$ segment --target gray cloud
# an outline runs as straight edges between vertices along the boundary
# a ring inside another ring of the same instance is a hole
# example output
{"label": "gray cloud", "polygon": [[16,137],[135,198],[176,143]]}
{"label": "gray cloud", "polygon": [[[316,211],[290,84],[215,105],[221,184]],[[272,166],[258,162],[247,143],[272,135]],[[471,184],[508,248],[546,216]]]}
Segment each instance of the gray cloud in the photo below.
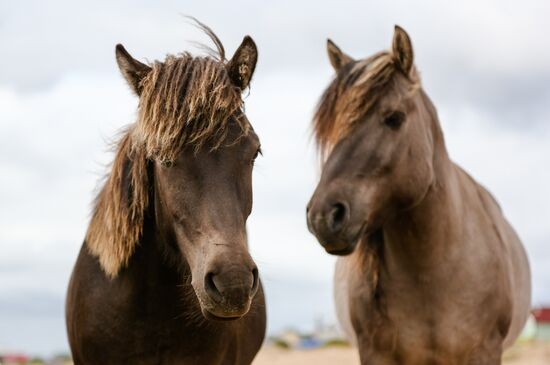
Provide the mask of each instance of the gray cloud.
{"label": "gray cloud", "polygon": [[50,354],[66,351],[67,343],[63,319],[64,313],[63,309],[64,301],[64,296],[45,291],[15,292],[8,292],[0,291],[0,322],[2,326],[0,333],[0,343],[3,349],[24,349],[33,353]]}
{"label": "gray cloud", "polygon": [[[136,58],[153,60],[191,47],[185,40],[206,40],[178,14],[189,13],[210,25],[223,40],[230,55],[246,33],[252,35],[260,48],[260,58],[250,95],[246,99],[248,115],[260,137],[265,155],[259,160],[254,174],[255,208],[248,225],[252,252],[260,267],[267,289],[270,331],[292,326],[308,328],[316,317],[334,319],[331,298],[332,257],[326,255],[305,228],[304,208],[317,180],[316,157],[309,135],[309,123],[317,99],[332,76],[324,47],[327,35],[354,57],[361,57],[390,46],[393,23],[401,24],[411,33],[424,86],[439,110],[451,156],[493,191],[525,243],[532,261],[535,303],[550,302],[549,246],[550,196],[547,192],[550,174],[543,166],[550,166],[550,111],[546,103],[550,98],[550,48],[543,46],[549,2],[526,1],[521,4],[467,1],[444,5],[437,1],[381,3],[342,1],[327,7],[316,2],[259,2],[245,1],[192,3],[135,1],[74,3],[67,0],[0,3],[0,42],[2,49],[0,84],[0,317],[1,328],[9,330],[10,338],[0,336],[0,345],[46,354],[66,348],[63,319],[63,299],[70,271],[84,235],[94,188],[111,157],[104,141],[112,138],[118,129],[133,120],[137,102],[118,73],[114,59],[114,45],[121,41]],[[312,309],[311,302],[320,304]]]}

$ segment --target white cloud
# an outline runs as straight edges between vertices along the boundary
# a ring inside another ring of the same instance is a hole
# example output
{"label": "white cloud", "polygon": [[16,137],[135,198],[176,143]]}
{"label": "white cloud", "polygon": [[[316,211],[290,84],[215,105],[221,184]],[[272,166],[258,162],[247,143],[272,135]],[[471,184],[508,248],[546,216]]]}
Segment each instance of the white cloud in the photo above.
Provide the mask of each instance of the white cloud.
{"label": "white cloud", "polygon": [[[208,23],[222,38],[230,55],[246,32],[252,35],[260,48],[259,63],[247,102],[247,113],[262,141],[264,156],[258,160],[254,176],[254,210],[249,222],[250,245],[267,289],[270,329],[292,326],[308,327],[319,315],[332,320],[331,284],[333,257],[327,256],[306,229],[304,208],[317,181],[315,153],[308,134],[312,111],[332,72],[325,54],[325,37],[330,36],[347,52],[358,57],[389,47],[393,23],[403,24],[411,34],[425,87],[438,106],[451,156],[492,191],[525,242],[533,265],[535,302],[550,301],[549,259],[550,219],[550,179],[549,112],[545,101],[550,94],[546,81],[550,79],[550,49],[542,46],[548,3],[529,2],[513,6],[496,2],[463,2],[452,5],[428,1],[419,4],[401,1],[397,5],[339,2],[338,7],[309,2],[283,2],[263,4],[245,1],[194,4],[133,2],[91,2],[84,6],[67,1],[37,2],[0,3],[0,42],[2,50],[0,83],[0,321],[11,337],[0,331],[0,344],[44,353],[65,348],[62,302],[68,277],[85,231],[94,188],[111,156],[105,143],[119,128],[133,120],[137,102],[118,74],[114,60],[114,43],[123,42],[135,57],[154,59],[189,48],[185,40],[205,39],[184,22],[178,12],[191,14]],[[47,303],[51,312],[27,310],[38,319],[34,322],[13,313],[27,300]]]}

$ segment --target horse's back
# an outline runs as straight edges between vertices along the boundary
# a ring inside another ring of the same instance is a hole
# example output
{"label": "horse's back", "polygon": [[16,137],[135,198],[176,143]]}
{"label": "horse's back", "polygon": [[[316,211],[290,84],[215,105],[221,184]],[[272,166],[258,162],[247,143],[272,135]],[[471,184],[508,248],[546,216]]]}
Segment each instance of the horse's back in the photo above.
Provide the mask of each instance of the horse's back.
{"label": "horse's back", "polygon": [[[131,343],[135,342],[132,336],[120,336],[120,329],[125,326],[125,318],[135,311],[125,303],[130,303],[133,289],[128,280],[124,283],[118,279],[109,279],[102,270],[97,258],[90,254],[84,242],[81,248],[70,279],[66,302],[66,322],[68,338],[75,365],[84,365],[113,363],[113,355],[120,346],[127,346]],[[136,320],[133,330],[139,332]],[[114,358],[119,360],[123,358],[121,351],[119,357]],[[131,350],[125,352],[131,355]],[[140,301],[135,301],[137,306]]]}
{"label": "horse's back", "polygon": [[97,275],[93,275],[94,271],[93,267],[94,265],[92,256],[88,253],[84,243],[81,248],[69,282],[65,308],[67,332],[73,359],[76,365],[85,363],[86,351],[93,351],[92,346],[87,346],[88,340],[92,334],[93,329],[91,325],[88,321],[92,320],[93,314],[89,313],[88,303],[90,303],[89,299],[93,297],[93,293],[87,291],[98,287],[95,282]]}
{"label": "horse's back", "polygon": [[476,191],[479,199],[486,213],[489,217],[492,227],[487,227],[487,229],[494,230],[498,238],[496,242],[489,241],[489,244],[502,245],[493,249],[503,256],[501,258],[509,284],[509,295],[511,299],[512,307],[511,320],[507,335],[503,343],[504,348],[510,347],[518,337],[522,330],[529,315],[531,304],[531,280],[529,263],[526,252],[522,243],[515,231],[504,215],[500,206],[492,194],[462,169],[457,166],[459,173],[463,178],[466,183],[471,185]]}
{"label": "horse's back", "polygon": [[[509,330],[504,342],[504,348],[510,347],[518,337],[522,330],[529,315],[531,304],[531,280],[529,263],[525,249],[516,232],[504,216],[501,210],[495,206],[492,210],[496,228],[499,232],[505,249],[504,253],[506,256],[504,259],[507,264],[507,273],[510,284],[510,293],[512,300],[512,319],[510,325]],[[480,188],[491,198],[485,203],[490,204],[494,199],[487,190],[480,186]]]}
{"label": "horse's back", "polygon": [[512,319],[508,333],[504,343],[504,348],[510,347],[520,334],[528,318],[531,307],[531,279],[529,263],[526,252],[516,233],[506,221],[504,229],[510,241],[510,253],[509,257],[510,265],[509,275],[511,284],[511,292],[513,303]]}

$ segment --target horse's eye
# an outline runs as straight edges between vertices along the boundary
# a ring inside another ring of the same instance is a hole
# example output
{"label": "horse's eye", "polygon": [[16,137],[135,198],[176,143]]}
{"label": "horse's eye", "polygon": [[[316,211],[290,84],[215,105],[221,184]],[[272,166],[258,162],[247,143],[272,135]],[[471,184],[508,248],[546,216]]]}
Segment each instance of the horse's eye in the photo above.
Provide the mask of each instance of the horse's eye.
{"label": "horse's eye", "polygon": [[161,165],[166,168],[169,168],[173,166],[174,164],[175,163],[171,160],[163,160],[159,162],[161,163]]}
{"label": "horse's eye", "polygon": [[395,111],[387,115],[384,119],[384,124],[391,128],[391,129],[396,130],[402,125],[405,120],[406,116],[403,112],[399,111]]}
{"label": "horse's eye", "polygon": [[253,157],[251,163],[252,161],[252,165],[253,164],[257,157],[262,154],[262,152],[261,148],[258,148],[255,153]]}

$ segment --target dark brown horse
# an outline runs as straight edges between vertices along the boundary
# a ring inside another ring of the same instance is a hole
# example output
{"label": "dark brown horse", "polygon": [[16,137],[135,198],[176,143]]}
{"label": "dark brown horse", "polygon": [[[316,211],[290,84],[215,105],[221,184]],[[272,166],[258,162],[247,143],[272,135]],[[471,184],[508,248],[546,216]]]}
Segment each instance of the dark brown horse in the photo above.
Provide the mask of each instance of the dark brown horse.
{"label": "dark brown horse", "polygon": [[133,59],[121,45],[116,46],[116,58],[122,74],[139,97],[138,120],[127,129],[120,140],[110,174],[97,198],[93,215],[70,282],[66,308],[68,334],[75,365],[179,364],[250,364],[263,342],[266,324],[264,298],[257,268],[248,251],[245,223],[252,209],[252,172],[254,161],[260,150],[260,143],[244,113],[241,93],[249,85],[257,59],[257,49],[251,37],[246,36],[231,60],[225,61],[223,46],[209,29],[202,26],[218,47],[218,57],[195,57],[186,53],[147,65]]}
{"label": "dark brown horse", "polygon": [[391,51],[378,53],[366,59],[355,61],[329,41],[328,54],[337,74],[321,99],[315,117],[314,126],[317,142],[326,159],[319,184],[308,206],[308,227],[328,253],[345,256],[338,259],[335,276],[335,294],[338,316],[344,329],[358,346],[362,364],[423,364],[500,364],[502,351],[516,339],[529,313],[530,301],[530,277],[528,261],[521,242],[489,192],[449,159],[435,108],[423,90],[413,63],[412,45],[405,31],[396,26]]}

